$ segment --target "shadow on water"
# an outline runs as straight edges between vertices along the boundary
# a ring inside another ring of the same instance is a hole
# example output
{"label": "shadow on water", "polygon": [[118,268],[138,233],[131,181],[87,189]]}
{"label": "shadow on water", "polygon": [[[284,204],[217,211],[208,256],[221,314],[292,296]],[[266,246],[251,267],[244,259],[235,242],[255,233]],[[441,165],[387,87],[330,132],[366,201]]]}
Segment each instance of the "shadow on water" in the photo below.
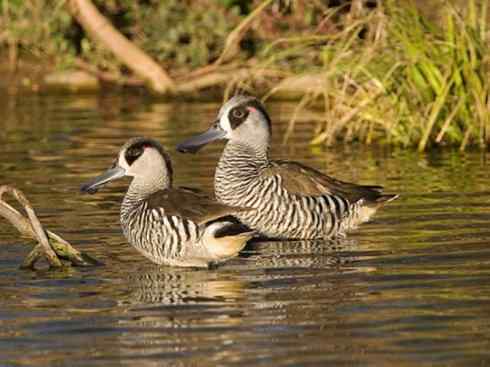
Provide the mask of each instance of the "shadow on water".
{"label": "shadow on water", "polygon": [[139,97],[50,97],[28,96],[15,99],[3,98],[4,123],[0,133],[0,183],[13,183],[27,194],[45,224],[106,264],[101,267],[50,272],[24,272],[17,269],[29,249],[8,225],[0,221],[0,366],[108,366],[323,365],[472,365],[489,363],[490,236],[490,178],[486,152],[430,152],[423,155],[410,151],[352,146],[332,149],[311,148],[308,144],[315,127],[305,114],[297,123],[294,138],[285,145],[279,144],[294,106],[280,103],[268,106],[274,119],[274,156],[296,159],[345,180],[381,184],[402,196],[359,230],[338,241],[266,241],[250,243],[241,256],[213,270],[178,269],[153,266],[126,244],[119,226],[119,207],[127,182],[117,183],[93,196],[78,195],[79,184],[108,167],[122,143],[129,137],[144,135],[159,138],[172,154],[178,183],[212,190],[212,175],[223,144],[211,145],[195,157],[174,152],[175,143],[192,133],[206,128],[219,107],[214,103],[150,103]]}

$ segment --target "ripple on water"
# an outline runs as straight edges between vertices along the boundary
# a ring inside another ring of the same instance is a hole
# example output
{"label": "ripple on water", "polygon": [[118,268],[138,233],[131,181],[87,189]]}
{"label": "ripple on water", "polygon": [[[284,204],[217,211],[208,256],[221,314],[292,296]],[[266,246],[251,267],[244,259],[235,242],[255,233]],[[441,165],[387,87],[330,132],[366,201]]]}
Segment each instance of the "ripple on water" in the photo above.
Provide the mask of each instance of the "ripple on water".
{"label": "ripple on water", "polygon": [[150,103],[136,97],[26,97],[8,109],[1,144],[0,181],[17,184],[30,197],[43,222],[104,262],[104,266],[55,272],[22,272],[17,268],[29,249],[10,226],[0,222],[0,288],[0,366],[118,366],[315,365],[483,365],[489,361],[490,250],[488,245],[490,214],[490,175],[486,165],[487,153],[468,152],[464,156],[447,151],[422,154],[406,151],[354,146],[325,150],[308,148],[314,125],[304,116],[296,122],[296,135],[285,145],[279,145],[293,106],[273,103],[270,107],[274,121],[274,155],[298,160],[345,180],[386,185],[391,191],[401,193],[401,198],[387,206],[374,220],[346,238],[334,241],[251,242],[241,256],[213,270],[160,268],[150,264],[125,243],[118,222],[119,206],[126,183],[122,181],[90,197],[77,194],[80,183],[108,167],[121,144],[129,137],[140,135],[153,136],[164,142],[174,159],[178,183],[212,189],[212,174],[223,145],[213,144],[195,156],[177,154],[173,148],[179,140],[206,127],[216,113],[218,104]]}

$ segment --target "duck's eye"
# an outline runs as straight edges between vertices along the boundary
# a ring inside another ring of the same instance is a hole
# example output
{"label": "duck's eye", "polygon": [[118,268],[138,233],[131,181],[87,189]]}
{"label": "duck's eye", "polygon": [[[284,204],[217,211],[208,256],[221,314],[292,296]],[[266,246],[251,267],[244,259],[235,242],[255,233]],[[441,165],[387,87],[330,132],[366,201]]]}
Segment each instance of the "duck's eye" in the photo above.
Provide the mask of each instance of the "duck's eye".
{"label": "duck's eye", "polygon": [[128,164],[130,165],[137,159],[141,156],[144,150],[144,148],[142,147],[132,147],[126,151],[125,157]]}
{"label": "duck's eye", "polygon": [[232,112],[233,117],[238,118],[243,118],[245,115],[245,111],[242,109],[234,109]]}
{"label": "duck's eye", "polygon": [[136,147],[138,148],[133,148],[129,150],[128,151],[128,155],[132,156],[133,157],[139,157],[143,152],[144,148],[142,147]]}

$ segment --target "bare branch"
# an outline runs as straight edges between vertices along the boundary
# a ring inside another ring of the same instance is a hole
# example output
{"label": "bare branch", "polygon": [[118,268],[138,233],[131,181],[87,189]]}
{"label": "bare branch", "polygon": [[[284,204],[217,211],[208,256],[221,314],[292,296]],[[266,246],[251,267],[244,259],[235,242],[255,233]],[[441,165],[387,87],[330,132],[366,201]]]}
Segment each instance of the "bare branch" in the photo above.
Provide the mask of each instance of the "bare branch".
{"label": "bare branch", "polygon": [[120,60],[137,75],[148,82],[152,90],[158,93],[165,94],[173,93],[174,85],[173,81],[165,71],[148,55],[119,32],[97,9],[90,0],[67,0],[70,13],[91,36],[95,41],[99,42],[112,52]]}
{"label": "bare branch", "polygon": [[267,77],[270,78],[277,78],[284,77],[285,73],[272,69],[262,68],[264,69],[245,67],[235,67],[231,68],[220,68],[215,71],[209,72],[196,78],[189,80],[184,80],[177,84],[176,93],[189,93],[215,86],[225,85],[232,81],[237,81],[249,79],[256,80]]}
{"label": "bare branch", "polygon": [[[80,252],[72,247],[70,243],[54,233],[49,231],[45,231],[38,219],[33,208],[28,200],[22,192],[10,186],[0,186],[0,215],[9,221],[22,235],[35,240],[39,243],[29,254],[22,265],[23,268],[33,268],[36,263],[43,254],[48,261],[50,267],[59,267],[63,266],[61,259],[69,260],[73,265],[81,266],[94,265],[100,263],[88,255]],[[10,194],[22,205],[28,216],[28,219],[10,205],[4,201],[3,196],[6,192]]]}

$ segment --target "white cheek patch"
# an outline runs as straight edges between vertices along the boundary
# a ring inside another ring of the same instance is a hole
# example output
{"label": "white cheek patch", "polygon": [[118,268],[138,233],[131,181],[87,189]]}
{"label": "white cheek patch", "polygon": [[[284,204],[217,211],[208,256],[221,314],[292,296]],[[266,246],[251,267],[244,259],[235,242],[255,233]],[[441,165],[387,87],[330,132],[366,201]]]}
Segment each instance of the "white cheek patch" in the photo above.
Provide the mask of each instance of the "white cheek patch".
{"label": "white cheek patch", "polygon": [[228,116],[228,115],[230,111],[233,107],[233,105],[226,107],[226,104],[224,107],[222,112],[221,110],[220,126],[223,130],[227,132],[227,136],[229,137],[229,136],[233,129],[232,130],[230,122]]}
{"label": "white cheek patch", "polygon": [[121,153],[119,156],[118,161],[118,165],[123,168],[126,169],[128,168],[128,165],[124,157],[124,154]]}
{"label": "white cheek patch", "polygon": [[220,125],[223,130],[227,132],[227,136],[232,130],[231,125],[229,121],[228,116],[229,115],[225,114],[221,117],[220,121]]}
{"label": "white cheek patch", "polygon": [[155,161],[159,163],[161,161],[158,159],[159,155],[155,150],[151,149],[144,148],[143,153],[129,166],[124,157],[120,157],[119,163],[121,167],[126,168],[127,176],[133,176],[131,177],[145,175],[147,170],[152,172],[152,165]]}

